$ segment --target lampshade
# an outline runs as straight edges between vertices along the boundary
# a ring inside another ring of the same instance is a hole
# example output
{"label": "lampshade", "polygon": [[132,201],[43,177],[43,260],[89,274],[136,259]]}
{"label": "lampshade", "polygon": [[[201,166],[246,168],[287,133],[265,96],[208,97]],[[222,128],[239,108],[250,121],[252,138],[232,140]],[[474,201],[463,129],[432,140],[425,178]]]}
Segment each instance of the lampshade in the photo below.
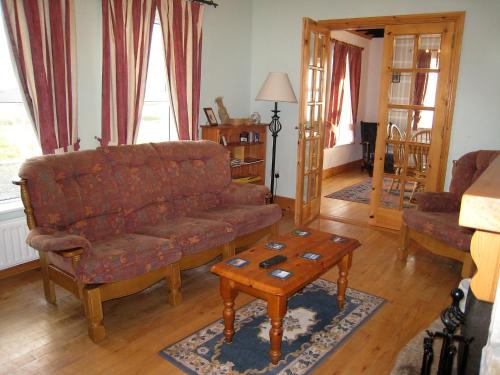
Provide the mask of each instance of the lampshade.
{"label": "lampshade", "polygon": [[256,98],[256,100],[268,101],[281,102],[285,102],[298,103],[292,87],[287,73],[270,72],[265,81]]}

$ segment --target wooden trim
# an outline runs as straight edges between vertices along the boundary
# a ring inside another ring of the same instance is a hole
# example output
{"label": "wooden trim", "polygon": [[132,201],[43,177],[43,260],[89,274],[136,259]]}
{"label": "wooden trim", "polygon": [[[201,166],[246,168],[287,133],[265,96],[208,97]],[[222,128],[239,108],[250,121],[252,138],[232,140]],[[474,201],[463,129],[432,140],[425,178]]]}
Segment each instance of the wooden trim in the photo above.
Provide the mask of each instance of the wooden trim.
{"label": "wooden trim", "polygon": [[274,199],[274,203],[278,204],[284,212],[292,212],[292,214],[295,210],[295,200],[296,199],[287,197],[279,196],[275,196]]}
{"label": "wooden trim", "polygon": [[369,35],[366,34],[355,30],[346,30],[346,32],[350,33],[362,38],[370,40],[373,39],[373,36]]}
{"label": "wooden trim", "polygon": [[340,165],[336,166],[326,169],[323,170],[322,178],[324,179],[352,170],[356,168],[360,168],[361,166],[361,159],[357,160],[356,160]]}
{"label": "wooden trim", "polygon": [[0,280],[3,279],[22,273],[39,268],[40,268],[40,261],[38,260],[35,260],[24,263],[11,267],[1,270],[0,271]]}
{"label": "wooden trim", "polygon": [[388,16],[368,17],[344,19],[331,19],[318,21],[318,25],[334,30],[343,30],[384,27],[388,25],[397,25],[425,23],[444,22],[450,21],[453,22],[460,22],[465,17],[465,12],[449,12],[445,13],[434,13],[422,14],[402,15]]}
{"label": "wooden trim", "polygon": [[358,48],[362,50],[365,48],[358,45],[346,42],[343,41],[335,38],[330,38],[330,41],[336,43],[342,44],[349,47],[354,47]]}

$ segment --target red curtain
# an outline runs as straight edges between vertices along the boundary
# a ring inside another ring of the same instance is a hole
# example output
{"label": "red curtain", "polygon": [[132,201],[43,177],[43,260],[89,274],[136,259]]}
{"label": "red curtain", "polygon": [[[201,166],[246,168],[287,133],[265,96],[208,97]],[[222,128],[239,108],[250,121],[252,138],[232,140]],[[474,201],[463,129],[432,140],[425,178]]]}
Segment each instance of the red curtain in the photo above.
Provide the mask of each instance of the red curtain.
{"label": "red curtain", "polygon": [[43,154],[79,150],[79,143],[76,120],[77,114],[76,91],[74,12],[73,0],[44,0],[34,1],[2,0],[2,6],[8,32],[10,45],[18,73],[24,99],[42,149]]}
{"label": "red curtain", "polygon": [[[414,99],[414,104],[419,105],[423,105],[424,100],[426,92],[428,79],[428,74],[424,72],[416,72],[415,88]],[[417,56],[417,68],[429,68],[431,61],[431,52],[426,52],[426,50],[419,50]],[[416,130],[421,117],[419,109],[415,111],[414,119],[412,129]]]}
{"label": "red curtain", "polygon": [[353,125],[357,124],[357,115],[359,99],[361,70],[362,50],[360,47],[353,46],[349,46],[348,50],[349,70],[350,78],[351,104]]}
{"label": "red curtain", "polygon": [[102,0],[103,48],[102,101],[101,145],[116,144],[132,144],[136,141],[144,98],[151,37],[155,16],[156,0]]}
{"label": "red curtain", "polygon": [[159,0],[159,10],[163,33],[163,39],[165,47],[166,63],[173,111],[180,140],[196,140],[198,136],[198,123],[200,99],[201,62],[202,40],[202,32],[203,6],[198,3],[184,0]]}
{"label": "red curtain", "polygon": [[325,130],[325,148],[332,148],[335,144],[335,135],[334,131],[339,121],[342,108],[344,89],[344,83],[346,71],[346,62],[348,50],[348,46],[346,44],[333,41],[333,62],[331,84],[327,106],[327,114]]}

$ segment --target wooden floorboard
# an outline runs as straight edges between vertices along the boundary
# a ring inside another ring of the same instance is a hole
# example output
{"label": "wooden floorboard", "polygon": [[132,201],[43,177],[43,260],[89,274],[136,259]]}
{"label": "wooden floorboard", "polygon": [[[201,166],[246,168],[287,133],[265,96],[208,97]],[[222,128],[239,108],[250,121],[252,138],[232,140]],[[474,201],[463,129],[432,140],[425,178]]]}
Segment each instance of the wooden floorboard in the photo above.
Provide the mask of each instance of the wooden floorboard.
{"label": "wooden floorboard", "polygon": [[[209,272],[209,265],[183,272],[183,302],[174,308],[166,303],[167,291],[163,282],[140,293],[104,303],[104,321],[108,337],[98,345],[91,342],[87,335],[86,323],[81,303],[68,293],[57,287],[58,306],[47,305],[43,296],[40,272],[35,270],[11,277],[0,281],[0,374],[182,374],[179,370],[158,355],[158,351],[221,317],[222,303],[219,296],[218,279]],[[314,374],[388,374],[400,348],[418,332],[428,326],[449,303],[449,292],[460,280],[460,263],[436,256],[412,245],[406,263],[397,260],[398,235],[392,232],[326,220],[319,220],[311,224],[313,228],[357,238],[363,244],[355,253],[348,286],[385,298],[388,302],[334,353],[324,361]],[[289,216],[282,220],[281,231],[289,231],[292,227],[293,218]],[[253,299],[241,293],[235,301],[238,307]],[[333,270],[324,275],[324,279],[337,280],[337,270]]]}

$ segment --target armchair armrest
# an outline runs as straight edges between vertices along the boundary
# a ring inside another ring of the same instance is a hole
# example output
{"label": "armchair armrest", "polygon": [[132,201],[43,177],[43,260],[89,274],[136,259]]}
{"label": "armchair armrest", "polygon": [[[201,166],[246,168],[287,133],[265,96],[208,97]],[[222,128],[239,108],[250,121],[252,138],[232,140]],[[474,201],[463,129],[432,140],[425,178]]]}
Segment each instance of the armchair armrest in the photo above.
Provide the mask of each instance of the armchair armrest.
{"label": "armchair armrest", "polygon": [[39,251],[64,251],[80,249],[80,248],[85,250],[90,248],[91,246],[90,242],[85,238],[81,236],[70,234],[50,228],[40,227],[35,227],[30,231],[26,240],[27,244]]}
{"label": "armchair armrest", "polygon": [[247,205],[262,205],[266,203],[266,196],[269,192],[269,190],[266,186],[262,185],[248,184],[242,184],[232,183],[226,187],[220,194],[221,203],[224,205],[236,204]]}
{"label": "armchair armrest", "polygon": [[453,194],[449,192],[420,192],[415,194],[415,198],[419,211],[436,212],[458,212],[460,207],[460,200]]}

